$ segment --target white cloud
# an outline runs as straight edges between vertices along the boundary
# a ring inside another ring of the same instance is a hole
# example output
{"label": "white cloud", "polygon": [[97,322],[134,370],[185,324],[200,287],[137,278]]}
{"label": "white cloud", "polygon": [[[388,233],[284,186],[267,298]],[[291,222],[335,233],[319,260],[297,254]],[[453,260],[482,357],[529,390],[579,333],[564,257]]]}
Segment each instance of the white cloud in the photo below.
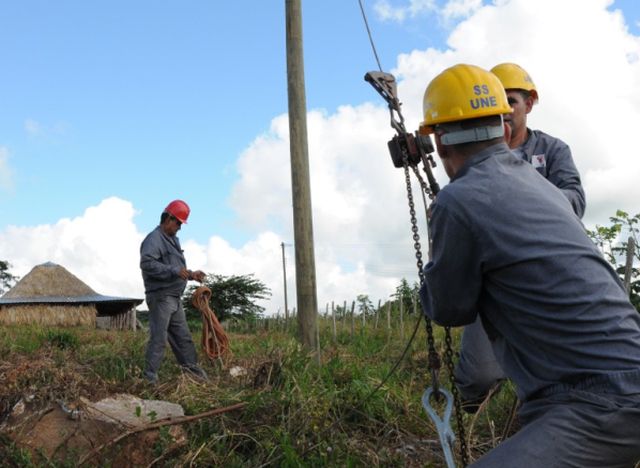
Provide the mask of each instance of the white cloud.
{"label": "white cloud", "polygon": [[407,19],[416,17],[432,11],[436,10],[436,4],[435,0],[410,0],[407,6],[394,6],[387,0],[378,0],[374,5],[374,10],[379,19],[383,21],[393,21],[401,23]]}
{"label": "white cloud", "polygon": [[0,190],[6,192],[11,191],[14,187],[14,183],[13,176],[14,178],[13,170],[9,164],[9,153],[8,149],[4,147],[0,147]]}
{"label": "white cloud", "polygon": [[482,0],[449,0],[440,12],[441,16],[446,20],[450,20],[468,17],[477,11],[483,4]]}
{"label": "white cloud", "polygon": [[35,136],[40,134],[42,130],[42,127],[40,123],[32,119],[27,119],[26,121],[25,119],[24,127],[28,134]]}
{"label": "white cloud", "polygon": [[[474,63],[487,68],[504,61],[518,62],[528,70],[536,82],[541,98],[530,117],[530,124],[570,143],[585,186],[588,204],[585,220],[587,225],[605,224],[618,207],[634,214],[640,211],[640,159],[636,153],[635,128],[640,119],[640,80],[640,40],[627,31],[621,13],[608,11],[609,0],[537,0],[501,0],[480,8],[452,29],[446,49],[418,50],[399,56],[395,73],[399,80],[399,93],[408,129],[416,129],[421,117],[422,95],[427,82],[443,69],[459,62]],[[392,165],[385,142],[392,136],[388,112],[381,100],[374,105],[343,106],[331,115],[316,109],[307,116],[319,309],[324,310],[326,302],[352,300],[359,294],[368,294],[374,302],[389,295],[402,277],[418,279],[412,244],[403,173]],[[269,133],[256,137],[240,156],[236,167],[240,176],[229,198],[241,224],[256,235],[239,248],[214,235],[203,245],[189,239],[188,229],[180,234],[189,266],[224,275],[252,273],[274,291],[272,300],[265,304],[270,312],[284,309],[281,243],[293,244],[293,229],[287,116],[274,117]],[[53,225],[10,227],[0,233],[0,258],[12,262],[15,274],[24,275],[35,265],[49,260],[62,264],[102,294],[142,296],[142,283],[138,267],[139,245],[144,235],[135,226],[135,209],[130,202],[111,197],[72,219],[64,219]],[[294,250],[286,248],[289,304],[295,308]],[[452,17],[465,5],[473,10],[475,2],[448,2]],[[415,11],[429,8],[431,2],[413,3]],[[447,179],[439,167],[435,174],[442,185]],[[0,150],[0,175],[8,154]],[[565,21],[580,10],[580,21]],[[419,215],[423,211],[416,192],[415,196]]]}
{"label": "white cloud", "polygon": [[[389,294],[400,276],[412,277],[417,270],[412,259],[409,222],[406,215],[404,177],[401,171],[394,168],[386,148],[386,142],[393,133],[388,124],[388,110],[365,103],[357,107],[342,106],[333,116],[317,111],[310,112],[308,118],[308,133],[316,264],[316,275],[318,279],[318,300],[322,310],[329,301],[353,299],[358,294],[369,294],[373,300]],[[258,137],[242,155],[238,163],[241,177],[232,194],[231,203],[246,224],[257,228],[265,223],[271,223],[284,233],[285,242],[292,243],[292,209],[287,116],[280,116],[274,120],[269,134]],[[278,278],[274,283],[274,302],[282,305],[282,271],[276,260],[280,258],[280,240],[273,239],[270,244],[274,250],[267,260],[279,269],[272,272]],[[293,279],[293,263],[286,268]],[[295,285],[291,283],[289,291],[293,298]]]}
{"label": "white cloud", "polygon": [[36,265],[49,261],[62,265],[99,293],[107,295],[142,297],[142,283],[138,267],[140,243],[143,237],[137,230],[133,220],[135,212],[131,203],[112,196],[98,205],[87,208],[82,215],[72,219],[62,219],[55,224],[26,227],[22,226],[10,226],[0,233],[0,258],[8,260],[12,267],[12,273],[23,277]]}
{"label": "white cloud", "polygon": [[387,0],[378,0],[373,7],[375,13],[381,21],[389,21],[402,23],[408,20],[423,17],[429,14],[434,14],[446,24],[453,20],[468,17],[478,10],[483,4],[483,0],[451,0],[444,2],[444,6],[439,6],[436,0],[409,0],[409,2],[398,2],[402,5],[393,5]]}
{"label": "white cloud", "polygon": [[[570,0],[559,2],[552,0],[529,1],[525,0],[500,1],[481,8],[450,33],[447,50],[416,51],[400,56],[395,72],[402,80],[399,88],[410,121],[417,122],[420,118],[422,93],[428,81],[445,68],[458,63],[473,63],[488,68],[500,62],[512,61],[520,64],[528,70],[539,88],[540,102],[530,115],[529,125],[563,139],[571,146],[575,161],[582,175],[588,204],[585,222],[589,225],[605,223],[618,207],[636,213],[640,196],[640,160],[635,153],[635,127],[640,118],[640,97],[637,92],[640,82],[640,63],[628,58],[640,55],[640,40],[627,31],[621,13],[606,10],[611,3],[607,0],[580,1]],[[564,19],[580,10],[580,20],[569,24]]]}
{"label": "white cloud", "polygon": [[61,135],[66,133],[69,129],[69,124],[65,122],[57,122],[51,125],[45,125],[38,121],[30,118],[25,120],[24,124],[24,128],[27,133],[28,134],[33,137],[38,137],[56,135]]}

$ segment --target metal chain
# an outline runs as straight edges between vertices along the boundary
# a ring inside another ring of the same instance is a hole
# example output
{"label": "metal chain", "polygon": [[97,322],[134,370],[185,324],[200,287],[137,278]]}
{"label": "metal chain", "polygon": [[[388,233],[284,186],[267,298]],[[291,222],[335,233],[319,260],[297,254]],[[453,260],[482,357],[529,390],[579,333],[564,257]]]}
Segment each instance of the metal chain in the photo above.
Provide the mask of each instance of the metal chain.
{"label": "metal chain", "polygon": [[[468,453],[465,429],[463,421],[461,403],[459,393],[455,383],[451,332],[449,327],[445,327],[445,363],[447,367],[454,404],[460,455],[463,467],[468,465]],[[423,262],[419,235],[409,169],[408,158],[405,157],[404,163],[405,179],[412,231],[419,275],[420,285],[424,282]],[[434,394],[438,395],[439,385],[438,373],[441,366],[440,358],[436,350],[432,322],[429,318],[425,316],[428,347],[429,366],[432,374],[432,385],[434,389]],[[433,194],[419,172],[416,166],[411,167],[418,180],[422,190],[427,193],[430,199],[435,198]]]}
{"label": "metal chain", "polygon": [[435,197],[435,196],[423,178],[418,169],[416,166],[410,166],[419,182],[419,184],[424,192],[428,194],[429,197],[432,201]]}
{"label": "metal chain", "polygon": [[454,375],[453,353],[452,346],[452,341],[450,327],[445,327],[445,364],[448,370],[451,390],[453,396],[458,439],[459,439],[459,447],[461,460],[463,466],[467,466],[468,462],[468,452],[465,427],[463,421],[462,411],[460,398]]}
{"label": "metal chain", "polygon": [[[418,231],[417,221],[413,196],[408,162],[405,156],[404,172],[411,223],[412,236],[414,241],[415,256],[417,263],[420,286],[424,281],[423,264],[419,232]],[[429,369],[431,371],[432,385],[434,389],[434,394],[438,396],[439,386],[439,371],[441,367],[441,363],[440,358],[435,348],[435,343],[432,322],[428,317],[425,317],[427,336]]]}

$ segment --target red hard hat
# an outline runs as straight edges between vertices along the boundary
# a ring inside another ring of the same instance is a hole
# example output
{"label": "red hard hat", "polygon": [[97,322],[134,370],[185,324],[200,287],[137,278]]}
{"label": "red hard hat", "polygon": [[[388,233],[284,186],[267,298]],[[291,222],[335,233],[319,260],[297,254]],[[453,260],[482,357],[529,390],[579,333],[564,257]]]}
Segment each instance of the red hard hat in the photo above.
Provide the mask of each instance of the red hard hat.
{"label": "red hard hat", "polygon": [[182,223],[186,224],[188,217],[190,213],[190,209],[186,202],[179,200],[174,200],[168,204],[164,211],[168,213],[177,219]]}

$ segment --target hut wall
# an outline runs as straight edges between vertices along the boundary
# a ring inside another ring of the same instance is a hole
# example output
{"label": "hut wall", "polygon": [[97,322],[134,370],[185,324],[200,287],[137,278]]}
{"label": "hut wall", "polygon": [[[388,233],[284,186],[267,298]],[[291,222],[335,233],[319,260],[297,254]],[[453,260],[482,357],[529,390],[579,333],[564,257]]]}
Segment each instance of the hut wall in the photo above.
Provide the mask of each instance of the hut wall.
{"label": "hut wall", "polygon": [[135,306],[132,309],[120,314],[109,316],[103,316],[97,317],[97,321],[96,325],[98,329],[117,330],[135,330],[137,321]]}
{"label": "hut wall", "polygon": [[18,304],[14,305],[5,305],[0,308],[0,324],[7,325],[15,325],[34,324],[46,326],[95,326],[97,313],[95,305],[51,304]]}

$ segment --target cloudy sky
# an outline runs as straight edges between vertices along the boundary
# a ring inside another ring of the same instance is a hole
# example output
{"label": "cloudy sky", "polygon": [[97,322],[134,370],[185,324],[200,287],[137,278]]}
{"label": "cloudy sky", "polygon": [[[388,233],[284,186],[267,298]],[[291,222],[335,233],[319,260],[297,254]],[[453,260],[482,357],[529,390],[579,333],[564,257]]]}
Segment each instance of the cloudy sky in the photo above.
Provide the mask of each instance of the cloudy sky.
{"label": "cloudy sky", "polygon": [[[162,208],[173,198],[182,198],[192,206],[192,215],[180,234],[190,268],[220,274],[253,274],[273,290],[273,298],[264,304],[270,314],[283,311],[282,241],[286,246],[289,305],[295,306],[294,256],[287,111],[284,1],[114,1],[104,2],[26,0],[0,5],[0,58],[4,68],[0,102],[0,257],[11,262],[13,273],[22,277],[35,265],[48,261],[58,262],[102,294],[144,297],[138,264],[140,241],[156,226]],[[528,122],[570,144],[587,193],[586,225],[605,224],[616,209],[640,213],[640,158],[636,136],[640,115],[640,8],[635,1],[587,0],[362,0],[382,67],[395,75],[408,129],[418,128],[425,85],[442,69],[461,62],[488,67],[510,60],[527,68],[538,88],[540,99]],[[402,171],[393,168],[385,146],[392,133],[385,104],[363,78],[366,71],[377,69],[357,0],[302,1],[310,166],[319,307],[368,294],[374,303],[389,296],[403,276],[411,282],[417,279]],[[439,167],[435,173],[442,185],[448,180]]]}

